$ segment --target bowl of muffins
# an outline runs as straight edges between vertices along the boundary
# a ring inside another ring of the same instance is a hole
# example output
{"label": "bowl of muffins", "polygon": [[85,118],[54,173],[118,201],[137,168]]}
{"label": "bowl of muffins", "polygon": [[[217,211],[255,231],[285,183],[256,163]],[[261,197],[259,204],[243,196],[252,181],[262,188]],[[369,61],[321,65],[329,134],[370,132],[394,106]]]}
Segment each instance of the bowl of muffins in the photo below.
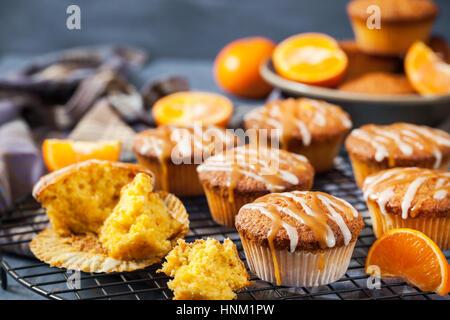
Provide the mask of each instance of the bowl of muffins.
{"label": "bowl of muffins", "polygon": [[445,38],[431,33],[433,23],[439,13],[439,9],[433,1],[425,0],[355,0],[348,3],[347,12],[355,35],[355,39],[336,40],[326,34],[316,33],[305,33],[292,36],[278,44],[271,58],[261,65],[260,72],[264,79],[282,92],[285,97],[307,97],[339,104],[349,113],[357,126],[368,123],[386,124],[401,121],[418,124],[435,125],[450,115],[450,82],[449,49]]}

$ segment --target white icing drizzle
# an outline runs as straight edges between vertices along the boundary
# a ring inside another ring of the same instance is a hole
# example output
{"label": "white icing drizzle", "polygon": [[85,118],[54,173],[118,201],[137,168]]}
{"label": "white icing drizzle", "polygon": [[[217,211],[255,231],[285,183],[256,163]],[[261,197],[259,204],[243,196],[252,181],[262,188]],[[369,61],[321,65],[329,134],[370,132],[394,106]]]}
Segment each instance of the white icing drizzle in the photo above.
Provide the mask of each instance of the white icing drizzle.
{"label": "white icing drizzle", "polygon": [[414,198],[417,191],[423,182],[424,182],[428,179],[425,177],[419,177],[414,180],[409,186],[403,198],[403,200],[401,204],[402,212],[402,218],[405,219],[408,217],[408,213],[411,206],[412,201]]}
{"label": "white icing drizzle", "polygon": [[378,205],[381,211],[384,215],[387,215],[386,208],[386,204],[393,195],[394,197],[393,187],[391,187],[381,192],[377,200]]}
{"label": "white icing drizzle", "polygon": [[434,152],[436,160],[433,166],[433,169],[438,169],[440,167],[442,159],[442,154],[440,150],[436,147],[434,150]]}
{"label": "white icing drizzle", "polygon": [[309,146],[311,142],[311,134],[306,125],[302,121],[298,120],[297,123],[298,126],[302,137],[302,141],[305,146]]}
{"label": "white icing drizzle", "polygon": [[[290,98],[276,103],[269,103],[264,106],[252,110],[243,117],[246,122],[252,120],[257,121],[262,121],[263,123],[253,123],[251,127],[256,128],[260,128],[264,123],[270,126],[281,130],[281,137],[285,133],[290,134],[290,132],[282,132],[289,129],[285,127],[288,121],[296,126],[300,133],[304,146],[310,146],[312,138],[311,127],[315,125],[319,127],[326,127],[330,119],[341,123],[343,127],[347,129],[352,127],[352,123],[348,116],[337,106],[322,101],[304,98],[294,99]],[[303,108],[301,104],[307,104],[310,108]]]}
{"label": "white icing drizzle", "polygon": [[[217,148],[226,149],[235,145],[235,136],[215,126],[209,126],[202,128],[194,125],[185,127],[167,126],[159,127],[154,129],[150,129],[139,134],[139,138],[142,142],[138,149],[139,154],[145,154],[152,150],[154,151],[156,156],[161,160],[163,156],[188,157],[192,155],[195,151],[199,151],[201,154],[213,151]],[[169,153],[165,155],[163,149],[170,147]]]}
{"label": "white icing drizzle", "polygon": [[[282,226],[286,231],[290,240],[290,252],[294,252],[298,244],[298,233],[296,228],[283,221],[281,223]],[[242,208],[254,209],[259,210],[262,214],[271,219],[272,219],[272,217],[271,213],[267,211],[265,203],[251,203],[243,206]],[[269,232],[268,237],[271,235]],[[298,216],[297,219],[299,218]]]}
{"label": "white icing drizzle", "polygon": [[375,128],[375,132],[380,135],[391,139],[397,144],[400,149],[401,152],[406,155],[412,155],[413,151],[413,148],[408,144],[402,141],[400,135],[394,132],[384,131]]}
{"label": "white icing drizzle", "polygon": [[354,129],[351,134],[359,139],[364,141],[368,143],[374,147],[376,151],[375,155],[375,159],[378,163],[379,162],[383,161],[389,155],[386,148],[385,147],[374,140],[365,132],[360,129]]}
{"label": "white icing drizzle", "polygon": [[379,183],[386,180],[394,175],[400,171],[402,169],[391,169],[393,170],[386,171],[380,175],[376,176],[378,175],[371,176],[365,179],[363,188],[364,192],[363,191],[366,202],[370,195],[371,199],[375,196],[372,193],[374,187]]}
{"label": "white icing drizzle", "polygon": [[440,146],[450,147],[450,137],[445,137],[443,131],[422,126],[418,126],[404,123],[399,123],[387,126],[382,126],[368,125],[353,131],[351,135],[371,145],[376,150],[375,159],[379,162],[385,158],[390,156],[388,149],[393,152],[392,146],[397,147],[403,155],[410,156],[413,154],[415,149],[428,153],[435,158],[434,169],[439,168],[442,162],[442,151]]}
{"label": "white icing drizzle", "polygon": [[[363,187],[364,197],[367,202],[368,199],[376,201],[381,212],[386,215],[386,203],[395,196],[398,192],[404,192],[401,198],[401,215],[403,219],[407,218],[413,202],[418,191],[424,183],[435,180],[434,190],[430,190],[429,194],[423,195],[425,197],[432,197],[436,200],[442,200],[446,198],[448,194],[448,188],[450,185],[450,172],[435,171],[428,169],[418,168],[394,168],[369,177],[366,180]],[[403,185],[404,191],[395,190],[397,180]],[[427,185],[430,189],[432,182]],[[382,183],[388,183],[386,186]],[[414,207],[413,210],[418,209]]]}
{"label": "white icing drizzle", "polygon": [[448,192],[446,191],[448,190],[439,190],[434,193],[433,198],[437,200],[442,200],[446,198]]}
{"label": "white icing drizzle", "polygon": [[343,234],[344,240],[345,245],[348,245],[352,237],[351,233],[349,229],[341,215],[332,207],[337,205],[336,204],[320,194],[317,196],[326,207],[329,211],[331,213],[331,217],[330,217],[338,226]]}
{"label": "white icing drizzle", "polygon": [[[287,168],[291,167],[296,165],[295,160],[298,166],[300,163],[307,163],[307,159],[303,156],[291,154],[278,149],[264,148],[254,148],[246,146],[241,146],[209,158],[203,163],[197,167],[197,172],[219,171],[226,172],[232,172],[234,162],[238,165],[240,173],[250,177],[257,181],[264,183],[271,192],[284,190],[286,185],[276,185],[270,184],[268,180],[264,178],[264,175],[276,175],[285,182],[292,185],[298,185],[299,179],[296,175],[289,171],[281,168],[282,163]],[[232,181],[228,181],[228,187]],[[293,159],[286,158],[291,156]],[[264,157],[265,154],[269,157]],[[278,165],[273,165],[277,163],[278,161]]]}

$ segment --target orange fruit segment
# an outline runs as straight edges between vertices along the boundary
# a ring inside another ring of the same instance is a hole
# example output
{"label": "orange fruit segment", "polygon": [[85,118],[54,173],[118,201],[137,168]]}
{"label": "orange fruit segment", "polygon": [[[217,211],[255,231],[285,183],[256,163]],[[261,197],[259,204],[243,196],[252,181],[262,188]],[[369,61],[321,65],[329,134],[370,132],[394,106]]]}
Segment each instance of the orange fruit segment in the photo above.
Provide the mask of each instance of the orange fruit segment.
{"label": "orange fruit segment", "polygon": [[75,163],[91,159],[118,161],[120,156],[121,145],[120,141],[96,141],[92,142],[88,141],[75,141],[67,139],[46,139],[42,145],[42,152],[45,163],[49,171],[54,171]]}
{"label": "orange fruit segment", "polygon": [[[373,272],[378,269],[380,273],[378,276],[382,278],[387,278],[400,279],[420,288],[421,290],[435,292],[440,295],[446,295],[449,291],[449,265],[445,257],[439,248],[433,241],[420,231],[404,228],[399,229],[394,229],[385,233],[374,243],[370,249],[367,257],[365,269],[366,273],[376,276]],[[375,266],[375,268],[370,268],[370,266]]]}
{"label": "orange fruit segment", "polygon": [[227,98],[218,94],[202,92],[185,91],[187,92],[180,92],[169,95],[162,98],[156,102],[152,109],[153,115],[155,120],[158,125],[169,124],[183,126],[198,124],[205,126],[209,125],[226,126],[233,112],[233,103]]}
{"label": "orange fruit segment", "polygon": [[409,49],[405,58],[405,69],[408,79],[415,90],[422,95],[435,95],[450,94],[450,65],[446,63],[426,45],[421,42],[415,42]]}
{"label": "orange fruit segment", "polygon": [[259,71],[260,65],[265,61],[270,58],[275,47],[275,43],[272,41],[263,37],[253,37],[235,40],[224,47],[217,56],[214,62],[214,74],[217,84],[225,91],[234,95],[246,98],[263,98],[269,94],[272,88],[269,84],[264,81]]}
{"label": "orange fruit segment", "polygon": [[281,76],[287,79],[312,85],[331,87],[336,86],[343,76],[348,64],[348,59],[345,53],[339,46],[336,40],[327,35],[319,33],[305,33],[292,36],[281,42],[275,49],[273,55],[273,63],[276,70]]}

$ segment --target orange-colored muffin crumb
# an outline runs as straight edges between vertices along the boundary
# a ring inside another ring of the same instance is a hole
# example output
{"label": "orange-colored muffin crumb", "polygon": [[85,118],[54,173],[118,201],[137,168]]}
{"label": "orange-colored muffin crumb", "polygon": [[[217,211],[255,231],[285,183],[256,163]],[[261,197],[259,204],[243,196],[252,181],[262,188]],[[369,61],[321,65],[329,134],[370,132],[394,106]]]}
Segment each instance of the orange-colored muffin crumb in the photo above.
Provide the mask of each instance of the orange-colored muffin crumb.
{"label": "orange-colored muffin crumb", "polygon": [[193,243],[187,243],[183,240],[178,240],[178,245],[166,257],[166,261],[158,272],[163,272],[175,279],[168,281],[168,287],[174,291],[174,300],[231,300],[236,298],[236,291],[240,290],[250,285],[249,276],[244,265],[240,259],[235,244],[229,239],[225,239],[223,245],[216,239],[209,238],[206,240],[197,240]]}

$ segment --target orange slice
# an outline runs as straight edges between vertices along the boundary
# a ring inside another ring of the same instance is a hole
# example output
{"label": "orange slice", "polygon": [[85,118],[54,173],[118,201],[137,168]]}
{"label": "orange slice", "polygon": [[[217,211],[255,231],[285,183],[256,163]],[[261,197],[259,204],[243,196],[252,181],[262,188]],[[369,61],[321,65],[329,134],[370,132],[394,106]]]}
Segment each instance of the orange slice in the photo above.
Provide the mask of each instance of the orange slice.
{"label": "orange slice", "polygon": [[[394,229],[385,233],[374,243],[370,249],[367,257],[365,269],[366,273],[376,276],[378,275],[374,273],[378,266],[381,278],[390,278],[401,279],[426,291],[430,291],[435,292],[440,295],[444,295],[448,293],[450,288],[449,273],[450,266],[442,252],[436,244],[424,234],[416,230],[403,228],[401,229]],[[371,266],[375,266],[375,268],[368,268]]]}
{"label": "orange slice", "polygon": [[49,171],[54,171],[75,163],[91,159],[117,161],[119,160],[121,147],[120,141],[100,141],[90,142],[59,139],[46,139],[43,143],[42,148],[42,152],[44,160]]}
{"label": "orange slice", "polygon": [[337,85],[347,68],[348,60],[345,52],[341,50],[336,40],[327,35],[319,33],[305,33],[290,37],[279,44],[275,49],[273,55],[273,63],[276,70],[282,77],[295,81],[313,85],[331,87]]}
{"label": "orange slice", "polygon": [[209,125],[226,126],[233,112],[233,106],[231,101],[227,98],[218,94],[203,92],[195,92],[187,91],[185,92],[180,92],[169,95],[162,98],[156,102],[152,109],[155,120],[158,125],[168,124],[184,126],[198,124],[205,126]]}
{"label": "orange slice", "polygon": [[405,58],[405,70],[409,81],[416,91],[423,95],[433,95],[450,94],[450,65],[446,63],[428,47],[423,42],[415,42],[409,49]]}

